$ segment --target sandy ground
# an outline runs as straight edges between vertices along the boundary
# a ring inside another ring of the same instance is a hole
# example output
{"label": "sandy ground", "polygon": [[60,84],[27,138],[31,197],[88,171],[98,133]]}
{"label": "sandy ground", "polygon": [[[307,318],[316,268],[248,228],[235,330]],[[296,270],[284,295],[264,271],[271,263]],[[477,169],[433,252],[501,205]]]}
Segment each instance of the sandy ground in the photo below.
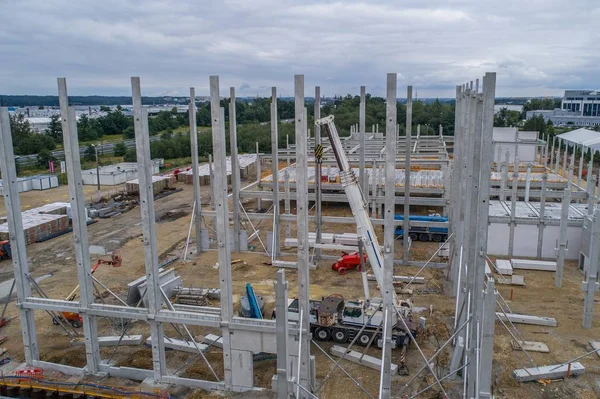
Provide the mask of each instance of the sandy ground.
{"label": "sandy ground", "polygon": [[[499,291],[516,313],[555,317],[559,327],[518,326],[524,339],[545,342],[551,349],[550,354],[531,353],[533,360],[539,365],[562,363],[588,351],[587,341],[600,338],[597,333],[600,322],[598,316],[592,331],[581,328],[583,296],[580,286],[582,276],[572,262],[565,269],[563,288],[554,288],[554,273],[523,271],[527,287],[512,287],[513,299],[509,300],[511,287],[499,285]],[[530,363],[525,353],[511,349],[511,337],[500,323],[496,323],[494,374],[494,391],[497,398],[593,398],[600,367],[600,360],[595,354],[581,360],[589,372],[585,375],[545,387],[537,383],[522,384],[514,381],[511,375],[514,368],[530,367]],[[145,273],[139,207],[131,211],[113,219],[101,220],[89,227],[89,243],[104,247],[108,251],[120,250],[124,265],[118,269],[103,265],[94,275],[122,299],[126,294],[126,284]],[[77,283],[72,233],[41,243],[27,247],[30,270],[33,277],[52,275],[39,284],[51,298],[65,298]],[[428,284],[412,288],[438,288],[442,293],[415,293],[412,297],[415,306],[425,310],[421,315],[427,318],[427,329],[417,340],[428,357],[449,337],[454,307],[454,301],[443,294],[445,279],[443,270],[427,269],[422,273]],[[192,187],[179,183],[183,191],[156,201],[158,252],[161,260],[182,252],[189,226],[192,198]],[[267,315],[273,310],[275,268],[264,264],[267,259],[262,253],[232,254],[232,259],[243,259],[232,266],[234,302],[244,293],[245,282],[250,282],[257,293],[265,297]],[[35,312],[41,359],[78,366],[85,365],[84,348],[70,346],[68,337],[58,326],[54,326],[46,312]],[[361,298],[363,290],[359,273],[350,272],[342,277],[331,270],[331,261],[322,261],[316,271],[311,271],[311,296],[316,299],[336,292],[347,298]],[[217,251],[210,251],[172,265],[182,277],[185,286],[204,287],[218,287]],[[185,377],[215,380],[201,359],[195,359],[193,354],[167,351],[168,371]],[[150,369],[152,365],[150,348],[142,347],[102,348],[102,356],[118,364]],[[369,397],[339,370],[334,370],[317,396],[323,398],[364,398]],[[373,397],[378,395],[379,372],[344,361],[342,365]],[[67,200],[65,186],[39,193],[28,192],[21,195],[22,207],[34,207],[49,202]],[[19,323],[16,319],[0,332],[10,337],[4,345],[15,363],[23,361],[23,354]],[[424,371],[406,391],[401,389],[410,377],[393,376],[393,395],[412,394],[432,383],[434,379]],[[263,360],[255,363],[255,385],[267,388],[275,371],[275,360]],[[314,344],[311,352],[316,356],[318,386],[330,372],[333,364]],[[411,254],[413,259],[427,260],[437,248],[436,244],[416,243]],[[413,345],[408,351],[407,362],[411,375],[425,363]],[[210,350],[207,355],[220,379],[223,375],[221,353],[217,348]],[[217,395],[172,387],[174,397],[204,398]],[[121,332],[102,317],[99,321],[100,335],[117,335]],[[436,365],[440,377],[446,374],[450,351],[444,351]],[[448,381],[444,386],[451,397],[457,397],[462,390],[461,383]],[[0,282],[12,277],[11,262],[0,262]],[[348,208],[335,206],[323,207],[328,215],[352,215]],[[290,285],[290,296],[295,296],[297,291],[296,273],[291,269],[286,272]],[[138,322],[130,327],[129,332],[149,335],[148,325]],[[351,225],[327,226],[326,232],[351,232]],[[409,275],[417,271],[416,267],[398,267],[395,273]],[[219,332],[211,329],[190,327],[194,335]],[[172,326],[166,325],[166,336],[178,338],[178,334]],[[112,384],[131,385],[136,383],[127,380],[109,379]],[[19,317],[13,301],[8,308],[8,316]],[[439,390],[433,389],[419,397],[438,397]],[[237,395],[237,397],[270,397],[269,392],[262,395]],[[402,246],[398,242],[396,256],[401,258]],[[332,343],[318,343],[326,352]],[[104,293],[103,298],[107,303],[117,303]],[[177,211],[177,217],[165,217],[167,212]],[[370,349],[369,354],[380,356],[380,350]],[[265,221],[260,229],[267,230],[269,225]],[[429,315],[429,305],[433,305],[433,314]],[[370,289],[375,293],[376,287],[372,282]],[[392,361],[399,362],[395,352]],[[0,198],[0,214],[4,204]],[[86,196],[95,194],[94,188]],[[247,203],[249,210],[255,203]],[[296,249],[283,249],[292,253]]]}

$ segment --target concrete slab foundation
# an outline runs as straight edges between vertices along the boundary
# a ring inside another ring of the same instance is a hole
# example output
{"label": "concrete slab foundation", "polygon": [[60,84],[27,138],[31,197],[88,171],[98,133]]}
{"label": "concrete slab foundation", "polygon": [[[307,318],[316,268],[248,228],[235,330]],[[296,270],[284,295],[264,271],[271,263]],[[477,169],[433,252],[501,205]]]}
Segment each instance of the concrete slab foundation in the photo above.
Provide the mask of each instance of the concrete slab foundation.
{"label": "concrete slab foundation", "polygon": [[548,347],[545,343],[532,341],[520,341],[520,346],[516,341],[511,341],[511,345],[514,350],[523,350],[530,352],[550,353],[550,351]]}

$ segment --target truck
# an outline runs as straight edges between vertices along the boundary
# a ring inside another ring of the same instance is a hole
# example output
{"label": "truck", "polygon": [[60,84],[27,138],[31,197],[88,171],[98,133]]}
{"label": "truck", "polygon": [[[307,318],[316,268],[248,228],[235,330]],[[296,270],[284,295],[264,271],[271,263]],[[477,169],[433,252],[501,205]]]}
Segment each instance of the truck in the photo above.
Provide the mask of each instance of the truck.
{"label": "truck", "polygon": [[[358,344],[366,346],[377,340],[377,346],[382,347],[383,322],[385,317],[383,298],[370,298],[365,274],[363,281],[365,295],[364,299],[345,299],[340,295],[333,294],[323,298],[319,301],[310,301],[309,315],[311,332],[317,340],[326,341],[330,339],[337,343],[351,342],[356,336]],[[331,148],[339,168],[340,179],[356,222],[358,238],[366,252],[368,260],[380,290],[384,287],[383,276],[383,253],[370,218],[366,209],[367,204],[354,172],[343,149],[334,121],[334,117],[331,115],[314,122],[323,127],[329,137]],[[411,334],[414,338],[421,326],[412,322],[412,302],[408,300],[400,300],[392,290],[392,343],[401,350],[399,371],[406,373],[404,360]],[[288,316],[291,321],[299,321],[299,303],[297,299],[289,301]]]}
{"label": "truck", "polygon": [[[409,231],[409,236],[412,241],[421,241],[426,242],[430,241],[438,243],[441,242],[446,241],[448,236],[448,228],[442,227],[418,227],[411,224]],[[409,221],[443,222],[448,222],[448,218],[437,215],[422,216],[410,215]],[[403,226],[396,226],[395,235],[402,238],[404,234]],[[395,214],[395,220],[405,220],[403,215]]]}

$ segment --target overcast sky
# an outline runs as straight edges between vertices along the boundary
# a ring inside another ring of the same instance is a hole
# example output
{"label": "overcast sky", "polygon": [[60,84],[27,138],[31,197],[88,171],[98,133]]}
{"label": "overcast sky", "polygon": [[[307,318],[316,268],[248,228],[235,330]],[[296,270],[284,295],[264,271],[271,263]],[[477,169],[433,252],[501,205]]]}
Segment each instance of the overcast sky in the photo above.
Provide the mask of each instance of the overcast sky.
{"label": "overcast sky", "polygon": [[362,2],[317,0],[133,1],[118,0],[74,1],[42,0],[0,0],[0,94],[56,94],[56,77],[66,77],[71,95],[131,95],[129,76],[141,76],[143,95],[188,95],[190,86],[195,86],[198,95],[207,95],[208,75],[219,75],[223,95],[230,86],[236,87],[239,96],[270,95],[270,86],[277,86],[282,95],[293,95],[293,74],[305,74],[307,96],[312,95],[314,85],[320,85],[324,95],[358,93],[361,84],[372,94],[383,95],[387,72],[398,72],[398,97],[404,97],[407,85],[412,84],[420,97],[452,97],[455,85],[481,76],[487,71],[497,71],[497,96],[561,95],[565,88],[600,88],[600,0],[407,0]]}

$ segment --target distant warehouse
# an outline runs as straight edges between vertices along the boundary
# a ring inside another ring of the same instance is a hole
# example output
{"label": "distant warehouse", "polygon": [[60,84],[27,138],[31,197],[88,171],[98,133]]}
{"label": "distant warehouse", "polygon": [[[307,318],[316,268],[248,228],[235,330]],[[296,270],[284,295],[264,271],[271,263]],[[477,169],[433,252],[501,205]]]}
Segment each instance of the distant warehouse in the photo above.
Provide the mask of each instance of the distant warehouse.
{"label": "distant warehouse", "polygon": [[551,120],[554,125],[596,126],[600,126],[600,90],[566,90],[561,103],[561,108],[556,108],[553,110],[540,110],[528,111],[526,117],[528,119],[538,115],[542,115],[545,121]]}

